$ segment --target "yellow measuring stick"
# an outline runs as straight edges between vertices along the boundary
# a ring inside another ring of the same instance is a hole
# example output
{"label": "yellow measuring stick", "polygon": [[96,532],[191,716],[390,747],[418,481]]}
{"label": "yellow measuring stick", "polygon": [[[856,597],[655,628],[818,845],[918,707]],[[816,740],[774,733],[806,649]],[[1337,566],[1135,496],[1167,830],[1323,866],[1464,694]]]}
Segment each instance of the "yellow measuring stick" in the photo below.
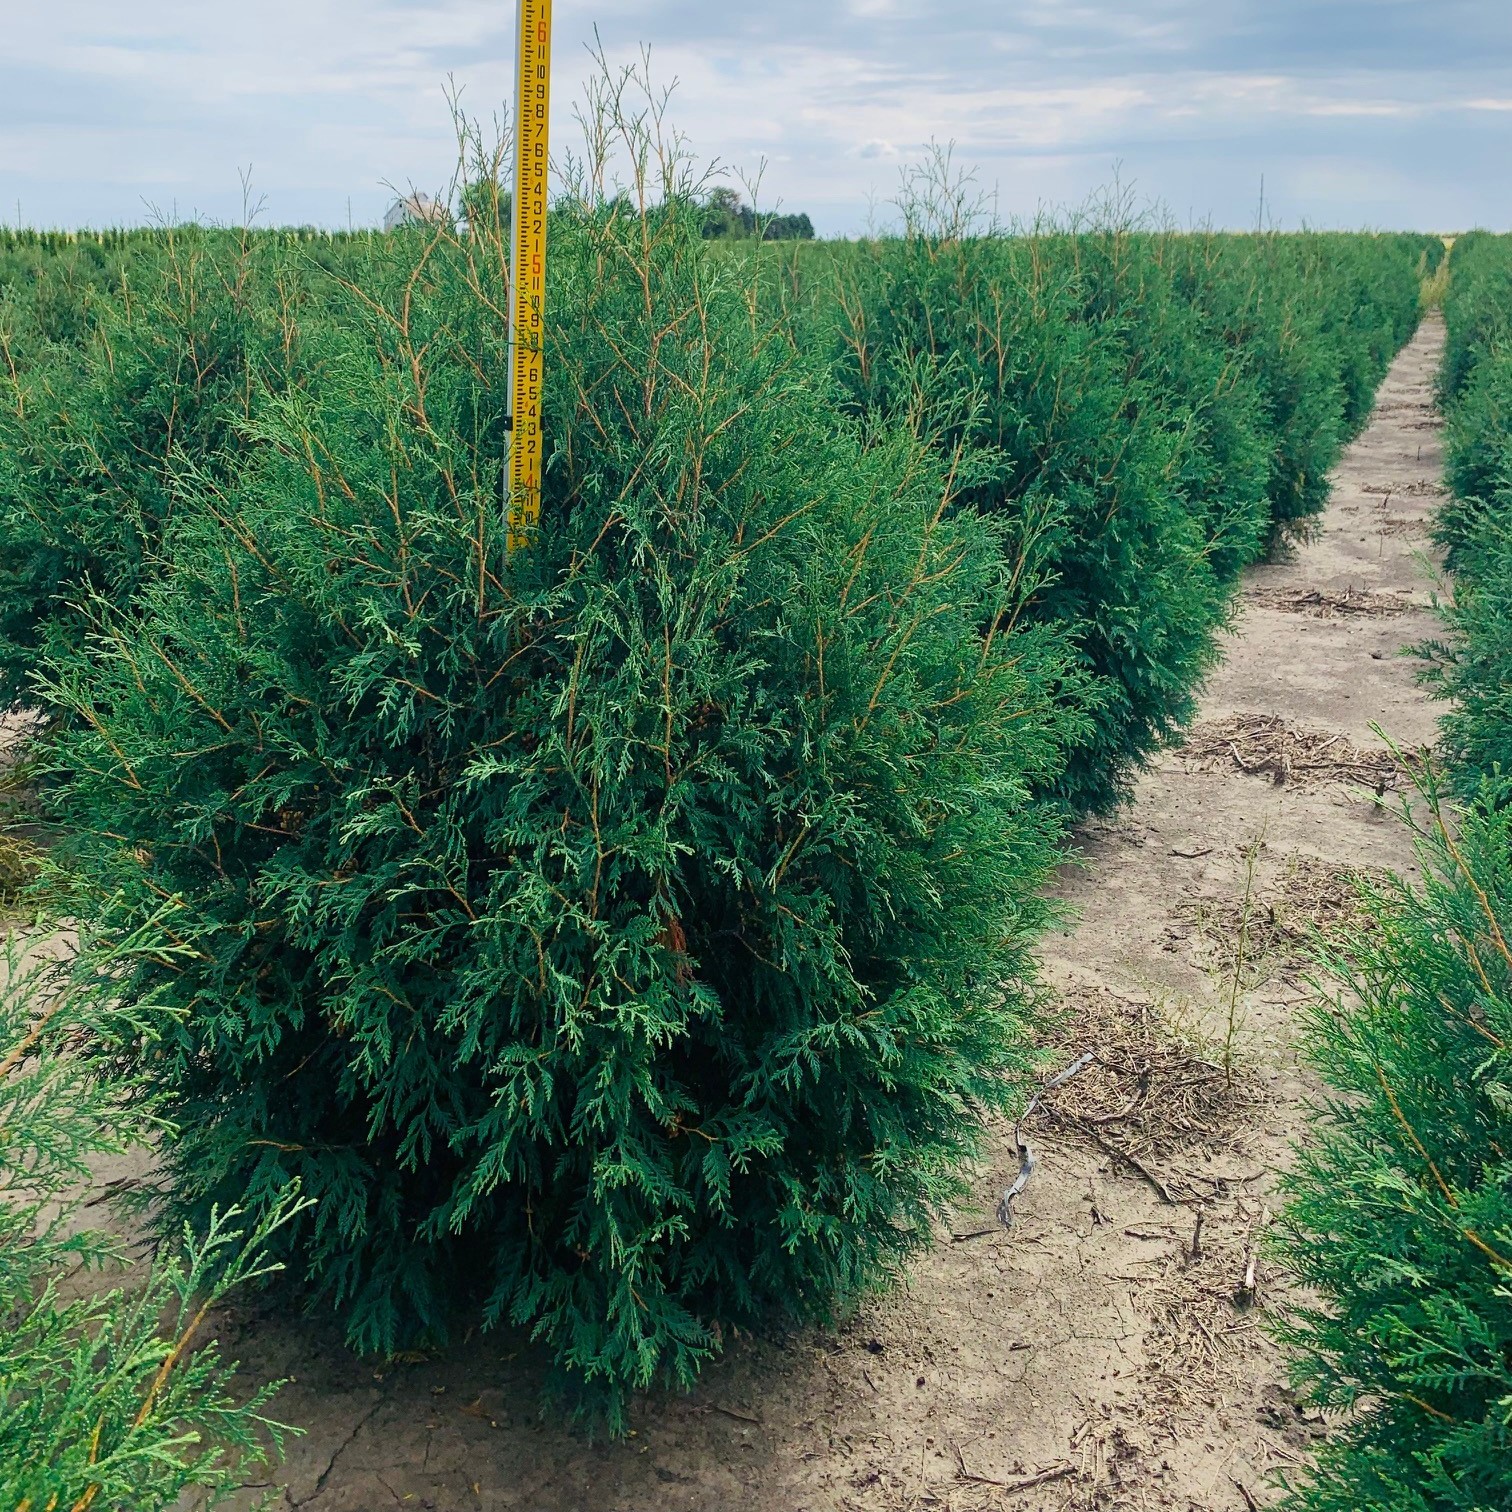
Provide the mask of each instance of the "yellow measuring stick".
{"label": "yellow measuring stick", "polygon": [[513,191],[512,286],[510,293],[511,413],[512,418],[506,546],[509,551],[525,545],[539,520],[543,458],[542,403],[547,210],[549,153],[548,145],[551,26],[551,0],[518,0],[516,134],[516,167]]}

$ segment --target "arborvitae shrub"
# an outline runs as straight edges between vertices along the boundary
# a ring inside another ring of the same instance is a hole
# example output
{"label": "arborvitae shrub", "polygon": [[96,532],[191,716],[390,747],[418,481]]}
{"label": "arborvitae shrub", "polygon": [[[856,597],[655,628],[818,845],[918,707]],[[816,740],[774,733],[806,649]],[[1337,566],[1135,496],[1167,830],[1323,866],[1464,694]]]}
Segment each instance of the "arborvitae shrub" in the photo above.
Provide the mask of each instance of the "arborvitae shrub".
{"label": "arborvitae shrub", "polygon": [[1278,1248],[1292,1272],[1316,1292],[1319,1304],[1295,1312],[1286,1330],[1310,1401],[1349,1413],[1320,1453],[1317,1470],[1288,1503],[1307,1512],[1492,1512],[1512,1505],[1512,950],[1512,836],[1507,815],[1438,815],[1419,847],[1424,881],[1417,888],[1401,882],[1362,895],[1375,927],[1324,964],[1341,985],[1310,1017],[1307,1049],[1326,1089],[1318,1129],[1286,1183],[1289,1197]]}
{"label": "arborvitae shrub", "polygon": [[259,378],[296,363],[291,320],[297,296],[276,243],[247,234],[213,233],[193,227],[176,228],[138,246],[113,292],[93,299],[87,333],[79,340],[35,345],[25,360],[0,371],[0,709],[35,696],[30,682],[40,646],[52,635],[78,640],[85,624],[75,605],[93,591],[124,602],[155,569],[171,509],[171,474],[178,465],[198,466],[219,477],[235,426],[245,423]]}
{"label": "arborvitae shrub", "polygon": [[1477,542],[1487,529],[1493,541],[1500,530],[1496,521],[1512,515],[1512,237],[1474,233],[1456,240],[1445,299],[1446,349],[1439,394],[1447,416],[1446,476],[1453,496],[1440,511],[1437,532],[1451,569],[1474,579],[1483,553]]}
{"label": "arborvitae shrub", "polygon": [[1189,719],[1239,572],[1272,540],[1300,533],[1328,500],[1330,467],[1418,312],[1416,239],[1188,236],[1111,227],[1006,235],[972,228],[961,197],[931,180],[907,236],[793,251],[766,285],[805,347],[827,357],[854,411],[905,418],[950,454],[973,457],[976,475],[964,494],[980,509],[1042,532],[1049,577],[1026,611],[1067,634],[1089,679],[1091,723],[1056,792],[1073,811],[1108,809],[1126,795],[1135,770]]}
{"label": "arborvitae shrub", "polygon": [[1512,506],[1488,521],[1467,545],[1465,562],[1456,583],[1453,604],[1445,611],[1450,634],[1434,647],[1430,678],[1450,705],[1441,722],[1440,748],[1462,793],[1473,796],[1485,781],[1512,783]]}
{"label": "arborvitae shrub", "polygon": [[1485,781],[1512,781],[1512,238],[1477,234],[1455,242],[1445,303],[1448,341],[1442,391],[1448,409],[1447,474],[1453,492],[1440,511],[1436,530],[1456,577],[1452,602],[1446,610],[1448,636],[1430,648],[1429,678],[1450,706],[1442,722],[1443,748],[1461,793],[1474,797]]}
{"label": "arborvitae shrub", "polygon": [[1306,532],[1309,521],[1325,507],[1329,492],[1328,471],[1337,455],[1344,429],[1343,402],[1336,356],[1322,336],[1322,292],[1305,277],[1291,240],[1277,237],[1201,236],[1181,243],[1189,264],[1177,274],[1182,292],[1202,311],[1209,330],[1243,372],[1259,401],[1268,458],[1268,538],[1275,543]]}
{"label": "arborvitae shrub", "polygon": [[89,334],[100,302],[119,287],[124,259],[121,252],[88,239],[53,247],[40,242],[33,244],[10,244],[0,236],[0,371],[15,372],[37,360],[50,344],[80,344]]}
{"label": "arborvitae shrub", "polygon": [[1435,238],[1392,234],[1315,233],[1296,238],[1313,267],[1324,297],[1318,303],[1322,334],[1334,345],[1343,395],[1343,420],[1346,436],[1356,435],[1370,417],[1376,391],[1394,355],[1411,336],[1421,312],[1421,268],[1428,248],[1442,254],[1442,243]]}
{"label": "arborvitae shrub", "polygon": [[708,249],[693,213],[628,213],[624,204],[559,214],[552,227],[544,511],[537,544],[506,559],[500,517],[507,359],[501,250],[489,236],[408,238],[376,251],[361,294],[337,295],[320,339],[320,377],[253,413],[256,451],[227,486],[181,475],[168,576],[145,586],[131,613],[101,605],[91,646],[54,655],[50,697],[82,715],[60,743],[74,908],[91,940],[151,933],[117,990],[182,1014],[139,1057],[184,1132],[164,1154],[172,1215],[234,1197],[260,1209],[295,1176],[316,1204],[282,1243],[308,1302],[339,1309],[355,1345],[377,1350],[444,1336],[460,1306],[543,1339],[563,1375],[618,1413],[627,1390],[657,1380],[690,1381],[734,1324],[826,1314],[925,1243],[988,1114],[1011,1104],[1030,1064],[1028,977],[1055,828],[1028,793],[1054,783],[1064,722],[1050,641],[1013,621],[1034,564],[1012,564],[999,527],[952,498],[942,464],[903,429],[867,436],[837,419],[828,379],[757,318],[745,263]]}
{"label": "arborvitae shrub", "polygon": [[1425,250],[1443,249],[1433,238],[1312,234],[1247,236],[1199,234],[1168,238],[1169,257],[1181,295],[1193,303],[1260,401],[1270,457],[1270,535],[1275,544],[1305,534],[1329,498],[1329,475],[1344,440],[1365,422],[1377,387],[1395,353],[1412,334],[1419,312],[1417,265]]}
{"label": "arborvitae shrub", "polygon": [[1485,354],[1512,331],[1512,239],[1476,230],[1456,239],[1450,258],[1450,277],[1444,305],[1447,338],[1444,365],[1440,378],[1440,396],[1451,409]]}
{"label": "arborvitae shrub", "polygon": [[1129,357],[1122,274],[1110,271],[1112,312],[1104,318],[1088,307],[1102,298],[1080,266],[1082,250],[1075,238],[1017,239],[987,235],[950,238],[915,236],[840,249],[799,312],[801,342],[830,360],[854,412],[909,419],[944,452],[969,454],[976,465],[964,495],[984,513],[1041,533],[1049,572],[1027,613],[1066,635],[1090,679],[1091,721],[1056,792],[1072,811],[1106,810],[1125,796],[1134,766],[1189,716],[1201,671],[1210,662],[1224,594],[1207,554],[1205,523],[1188,507],[1175,478],[1184,461],[1180,433],[1156,399],[1149,364]]}
{"label": "arborvitae shrub", "polygon": [[1220,585],[1231,586],[1262,550],[1271,532],[1269,484],[1271,443],[1263,399],[1247,358],[1237,356],[1229,336],[1217,328],[1195,293],[1202,282],[1218,273],[1212,238],[1165,234],[1143,237],[1102,237],[1094,245],[1115,249],[1123,242],[1130,248],[1121,260],[1128,270],[1120,313],[1130,372],[1145,372],[1165,426],[1178,440],[1172,480],[1187,508],[1202,528],[1208,564]]}
{"label": "arborvitae shrub", "polygon": [[[1512,489],[1512,333],[1482,350],[1475,366],[1458,393],[1448,415],[1446,475],[1454,497],[1441,513],[1438,532],[1449,550],[1451,566],[1458,568],[1469,553],[1469,545],[1481,521],[1491,512],[1507,512]],[[1508,244],[1508,262],[1512,265],[1512,241]]]}

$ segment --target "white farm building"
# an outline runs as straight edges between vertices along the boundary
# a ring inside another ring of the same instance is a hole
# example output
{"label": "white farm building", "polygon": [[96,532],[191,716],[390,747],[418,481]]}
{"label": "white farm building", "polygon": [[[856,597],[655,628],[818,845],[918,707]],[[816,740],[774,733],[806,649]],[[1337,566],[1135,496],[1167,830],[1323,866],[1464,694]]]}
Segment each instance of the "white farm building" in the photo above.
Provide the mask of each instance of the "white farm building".
{"label": "white farm building", "polygon": [[384,217],[384,231],[392,231],[404,225],[431,224],[444,218],[447,212],[443,203],[421,192],[413,192],[394,202]]}

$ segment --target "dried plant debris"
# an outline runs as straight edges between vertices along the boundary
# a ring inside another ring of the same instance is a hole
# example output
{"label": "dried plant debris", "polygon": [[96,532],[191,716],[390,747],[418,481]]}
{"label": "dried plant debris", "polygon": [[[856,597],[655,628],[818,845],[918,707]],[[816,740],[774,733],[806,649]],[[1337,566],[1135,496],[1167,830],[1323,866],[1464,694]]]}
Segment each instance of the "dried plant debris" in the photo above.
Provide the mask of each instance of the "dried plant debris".
{"label": "dried plant debris", "polygon": [[1253,1356],[1276,1357],[1276,1347],[1262,1326],[1267,1288],[1272,1283],[1261,1256],[1261,1239],[1271,1214],[1260,1200],[1241,1197],[1230,1203],[1216,1204],[1191,1216],[1185,1233],[1175,1234],[1140,1293],[1149,1314],[1141,1388],[1146,1420],[1172,1425],[1184,1418],[1188,1409],[1231,1396],[1235,1380],[1262,1378],[1269,1372],[1253,1363]]}
{"label": "dried plant debris", "polygon": [[1360,485],[1360,491],[1365,494],[1378,496],[1387,499],[1394,497],[1416,498],[1445,496],[1450,491],[1443,483],[1427,478],[1419,478],[1405,481],[1394,481],[1390,483],[1368,483]]}
{"label": "dried plant debris", "polygon": [[1227,1190],[1228,1182],[1208,1155],[1231,1154],[1242,1144],[1266,1098],[1255,1079],[1240,1068],[1227,1073],[1221,1064],[1176,1038],[1150,1003],[1128,999],[1099,987],[1080,988],[1067,1002],[1067,1014],[1050,1040],[1056,1062],[1071,1066],[1089,1056],[1087,1067],[1040,1099],[1028,1126],[1080,1135],[1096,1144],[1127,1175],[1146,1183],[1166,1204],[1210,1200],[1218,1189]]}
{"label": "dried plant debris", "polygon": [[1337,619],[1349,617],[1387,617],[1399,615],[1420,607],[1402,593],[1380,593],[1351,587],[1339,593],[1313,588],[1279,588],[1251,587],[1243,593],[1245,605],[1307,615],[1321,619]]}
{"label": "dried plant debris", "polygon": [[1297,728],[1274,714],[1244,714],[1194,727],[1186,743],[1176,751],[1190,771],[1237,771],[1269,779],[1277,786],[1288,785],[1304,791],[1318,791],[1338,784],[1367,788],[1379,796],[1405,785],[1406,779],[1395,756],[1385,747],[1366,751],[1353,746],[1342,733]]}
{"label": "dried plant debris", "polygon": [[1361,882],[1385,883],[1388,874],[1378,868],[1340,868],[1299,852],[1287,856],[1274,880],[1262,886],[1250,900],[1237,897],[1196,897],[1178,902],[1173,920],[1164,933],[1166,951],[1185,948],[1200,968],[1227,976],[1238,967],[1238,941],[1244,939],[1244,968],[1262,978],[1274,970],[1294,971],[1306,965],[1315,933],[1326,938],[1343,938],[1373,926],[1372,916],[1360,906],[1358,887]]}

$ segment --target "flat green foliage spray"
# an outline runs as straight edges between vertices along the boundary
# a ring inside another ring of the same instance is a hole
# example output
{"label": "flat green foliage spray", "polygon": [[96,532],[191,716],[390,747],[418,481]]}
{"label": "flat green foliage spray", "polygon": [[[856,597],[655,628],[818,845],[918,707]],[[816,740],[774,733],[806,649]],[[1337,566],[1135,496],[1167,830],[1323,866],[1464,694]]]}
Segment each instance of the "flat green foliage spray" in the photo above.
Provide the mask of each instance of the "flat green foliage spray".
{"label": "flat green foliage spray", "polygon": [[[77,1049],[113,1032],[97,996],[72,983],[61,941],[11,936],[0,943],[0,1316],[0,1497],[9,1508],[124,1508],[145,1512],[180,1506],[188,1493],[199,1507],[218,1506],[281,1448],[287,1430],[266,1412],[275,1387],[236,1381],[207,1321],[233,1287],[265,1276],[264,1242],[298,1205],[294,1192],[273,1203],[251,1232],[235,1209],[211,1215],[204,1231],[177,1234],[127,1282],[120,1277],[133,1257],[119,1239],[87,1228],[86,1200],[99,1157],[117,1156],[168,1134],[140,1081],[98,1078]],[[153,1013],[117,1022],[150,1034]]]}

